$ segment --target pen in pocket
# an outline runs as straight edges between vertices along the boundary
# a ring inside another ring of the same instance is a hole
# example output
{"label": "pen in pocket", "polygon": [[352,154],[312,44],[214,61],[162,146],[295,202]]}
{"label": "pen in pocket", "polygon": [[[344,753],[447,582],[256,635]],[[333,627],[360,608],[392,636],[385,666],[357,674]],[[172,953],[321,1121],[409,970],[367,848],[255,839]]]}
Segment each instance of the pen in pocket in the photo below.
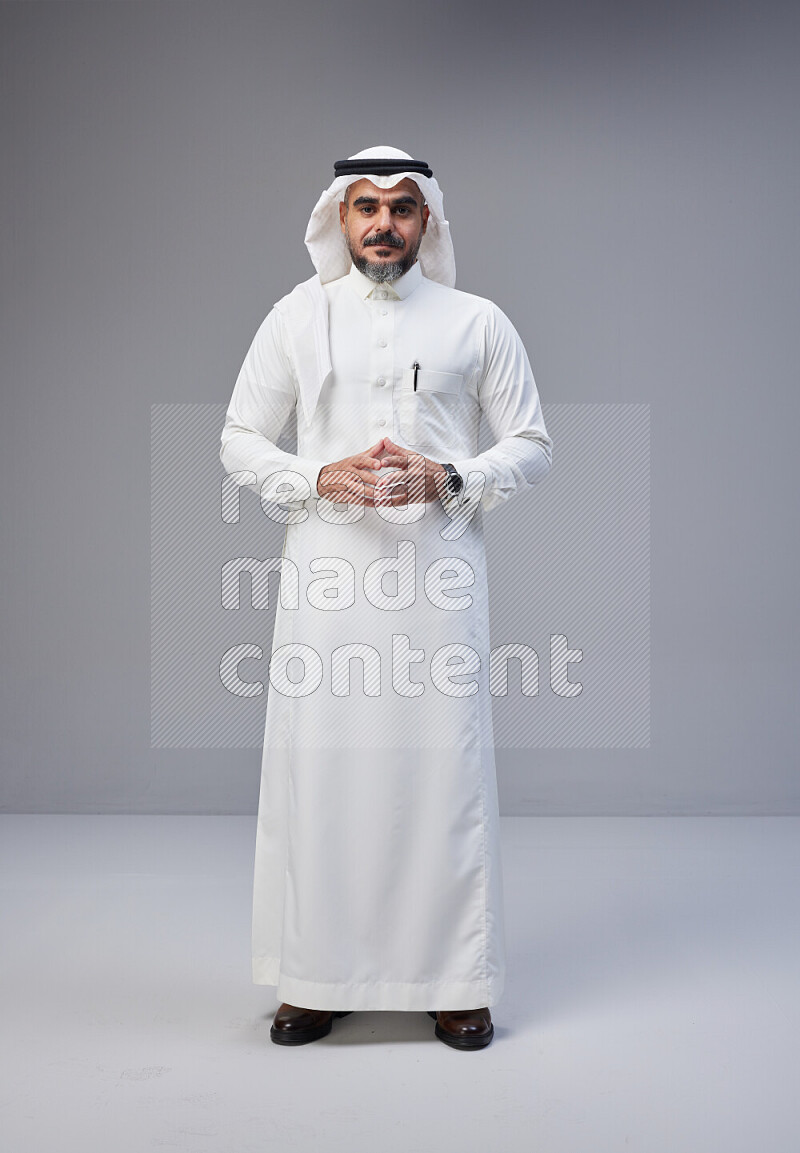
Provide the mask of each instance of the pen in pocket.
{"label": "pen in pocket", "polygon": [[417,389],[417,374],[420,368],[419,362],[415,361],[412,366],[414,371],[413,382],[413,390],[416,391]]}

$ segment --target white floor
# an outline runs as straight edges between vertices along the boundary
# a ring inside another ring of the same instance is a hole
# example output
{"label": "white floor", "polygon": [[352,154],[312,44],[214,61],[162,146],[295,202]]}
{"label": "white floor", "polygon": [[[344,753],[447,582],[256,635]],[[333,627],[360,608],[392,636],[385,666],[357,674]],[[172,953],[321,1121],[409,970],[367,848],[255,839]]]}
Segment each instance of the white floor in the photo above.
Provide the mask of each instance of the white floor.
{"label": "white floor", "polygon": [[508,1153],[793,1153],[800,1148],[800,818],[503,818],[510,977],[505,998],[494,1010],[495,1041],[480,1052],[456,1052],[436,1040],[427,1014],[361,1013],[337,1021],[327,1039],[295,1049],[274,1046],[268,1037],[276,991],[249,982],[249,929],[254,820],[248,817],[0,817],[2,908],[0,1135],[8,1153],[141,1153],[153,1149],[245,1153],[267,1150]]}

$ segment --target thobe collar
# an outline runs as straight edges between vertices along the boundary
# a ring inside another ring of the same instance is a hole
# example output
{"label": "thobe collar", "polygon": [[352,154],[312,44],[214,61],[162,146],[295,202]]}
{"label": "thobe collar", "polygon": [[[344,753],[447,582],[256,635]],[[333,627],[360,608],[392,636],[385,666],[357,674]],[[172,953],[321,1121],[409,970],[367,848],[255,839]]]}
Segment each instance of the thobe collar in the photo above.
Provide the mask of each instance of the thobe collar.
{"label": "thobe collar", "polygon": [[349,273],[350,283],[359,296],[364,300],[369,299],[376,291],[385,291],[390,299],[405,299],[420,285],[422,278],[422,273],[419,261],[415,261],[409,270],[396,280],[392,282],[377,283],[358,270],[355,265],[351,263]]}

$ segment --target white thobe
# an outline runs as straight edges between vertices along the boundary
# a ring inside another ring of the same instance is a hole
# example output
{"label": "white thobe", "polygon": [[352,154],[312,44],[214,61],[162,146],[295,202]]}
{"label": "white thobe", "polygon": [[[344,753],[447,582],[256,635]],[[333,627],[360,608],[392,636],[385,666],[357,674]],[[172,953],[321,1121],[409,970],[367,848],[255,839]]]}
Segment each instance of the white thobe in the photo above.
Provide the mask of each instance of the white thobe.
{"label": "white thobe", "polygon": [[[357,270],[324,286],[328,301],[331,371],[309,422],[304,417],[286,312],[276,305],[259,327],[236,381],[222,436],[221,460],[227,472],[293,512],[285,539],[271,660],[257,832],[253,914],[253,981],[276,985],[279,1000],[306,1007],[339,1010],[453,1010],[495,1005],[505,981],[505,946],[498,806],[490,706],[488,612],[482,518],[484,511],[541,480],[551,467],[551,446],[528,357],[511,322],[494,303],[424,278],[418,263],[393,284],[377,285]],[[342,507],[317,497],[319,468],[372,446],[385,435],[410,450],[454,465],[471,482],[467,490],[478,511],[460,520],[451,500],[394,511]],[[275,443],[292,411],[297,412],[297,455],[279,450]],[[496,443],[478,454],[478,430],[482,412]],[[277,488],[291,471],[295,488]]]}

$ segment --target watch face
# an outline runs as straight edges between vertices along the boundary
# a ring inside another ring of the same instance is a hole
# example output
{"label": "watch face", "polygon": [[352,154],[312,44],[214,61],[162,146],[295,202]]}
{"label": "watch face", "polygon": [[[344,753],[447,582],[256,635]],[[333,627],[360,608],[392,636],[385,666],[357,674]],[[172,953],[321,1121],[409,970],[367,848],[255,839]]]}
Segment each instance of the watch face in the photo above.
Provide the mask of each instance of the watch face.
{"label": "watch face", "polygon": [[463,486],[463,478],[456,472],[454,468],[450,467],[448,470],[448,477],[447,482],[449,491],[453,494],[458,494],[461,490]]}

